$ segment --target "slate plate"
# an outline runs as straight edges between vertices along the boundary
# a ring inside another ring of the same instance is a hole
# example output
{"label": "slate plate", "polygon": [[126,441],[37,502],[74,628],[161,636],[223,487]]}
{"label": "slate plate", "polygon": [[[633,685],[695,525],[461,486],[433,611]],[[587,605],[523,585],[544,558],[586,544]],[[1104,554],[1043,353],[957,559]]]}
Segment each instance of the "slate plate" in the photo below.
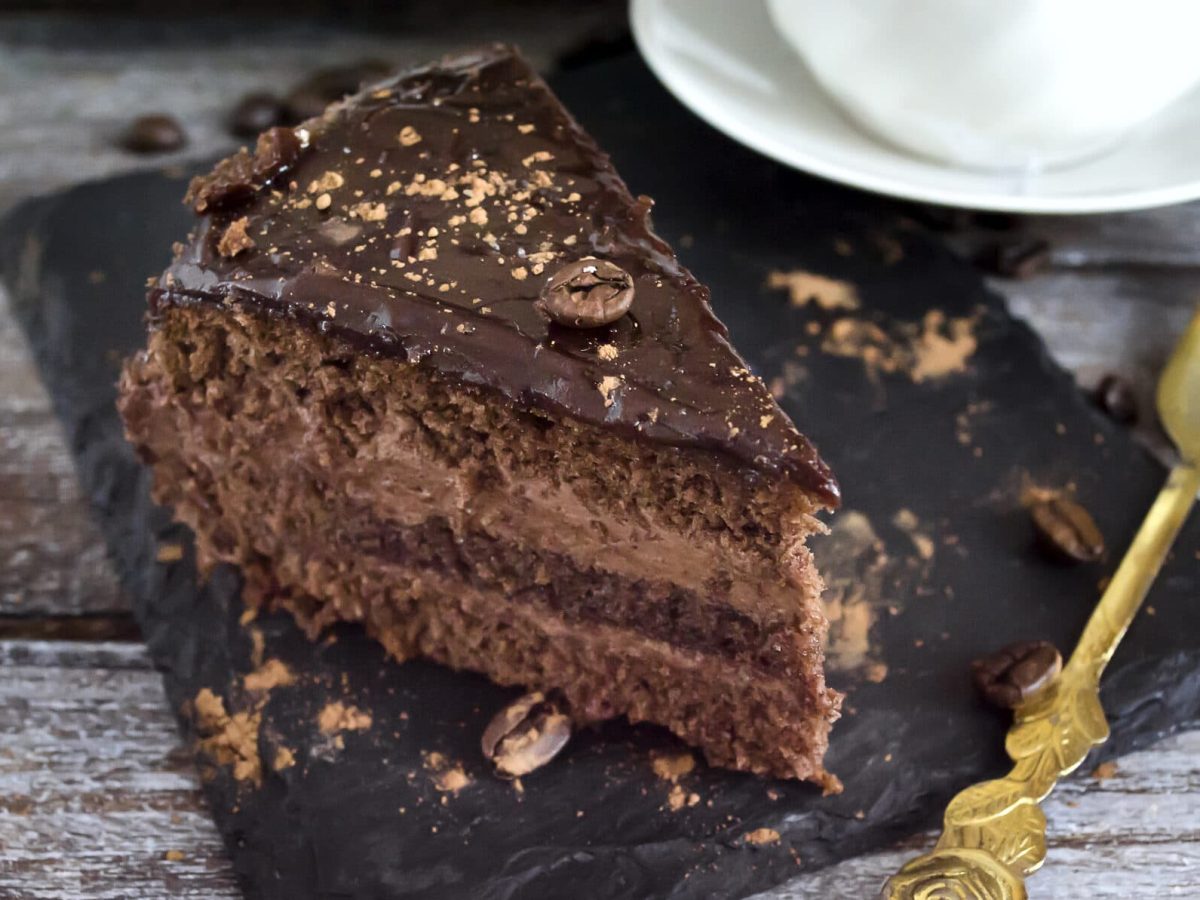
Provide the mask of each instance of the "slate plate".
{"label": "slate plate", "polygon": [[[839,628],[835,682],[850,692],[827,762],[846,779],[846,793],[825,799],[809,787],[698,767],[681,778],[672,811],[671,784],[653,773],[651,753],[682,748],[661,730],[615,723],[579,736],[557,762],[515,787],[488,777],[477,746],[483,724],[513,692],[424,663],[392,664],[360,632],[346,627],[313,645],[281,615],[242,624],[236,572],[224,570],[198,587],[185,532],[147,500],[147,476],[123,440],[113,404],[118,359],[142,344],[142,286],[190,226],[181,176],[141,174],[86,186],[23,206],[0,227],[0,265],[66,428],[83,478],[184,732],[197,737],[189,703],[204,686],[223,696],[230,711],[262,712],[256,747],[268,770],[258,789],[199,751],[208,799],[248,895],[255,897],[739,897],[933,823],[954,790],[1001,769],[1004,719],[978,704],[964,675],[969,659],[1012,639],[1043,636],[1069,647],[1164,474],[1120,429],[1094,414],[1036,339],[970,271],[904,218],[901,208],[800,175],[752,155],[699,123],[669,98],[634,57],[572,71],[556,82],[565,101],[610,151],[634,190],[654,195],[658,227],[712,291],[717,309],[750,362],[784,393],[782,402],[839,473],[847,502],[837,531],[816,548],[835,584],[831,595],[872,629]],[[1123,752],[1200,718],[1200,522],[1192,520],[1149,600],[1157,614],[1138,619],[1106,679],[1104,699],[1114,729],[1106,754]],[[1035,554],[1019,495],[1026,484],[1071,488],[1095,514],[1114,551],[1103,567],[1058,568]],[[920,381],[911,352],[930,311],[962,326],[978,345],[961,371]],[[784,291],[766,289],[771,273],[804,270],[853,283],[863,306],[855,311],[790,304]],[[316,727],[320,709],[334,698],[370,713],[371,727],[328,736]],[[282,659],[299,678],[257,700],[241,683],[263,658]],[[437,753],[472,780],[458,792],[438,790]],[[874,326],[874,366],[836,337],[861,333]],[[182,561],[157,562],[158,547],[185,544]],[[744,836],[762,827],[779,833],[778,842],[750,843]],[[295,766],[273,770],[280,747],[293,753]]]}

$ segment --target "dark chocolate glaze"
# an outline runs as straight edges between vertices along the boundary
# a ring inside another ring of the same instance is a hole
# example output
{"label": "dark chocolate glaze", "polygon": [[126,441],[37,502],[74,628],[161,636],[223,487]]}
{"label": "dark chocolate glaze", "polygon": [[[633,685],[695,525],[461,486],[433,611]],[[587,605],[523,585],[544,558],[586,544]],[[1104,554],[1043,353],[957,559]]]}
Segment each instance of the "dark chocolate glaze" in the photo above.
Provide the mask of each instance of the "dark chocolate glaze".
{"label": "dark chocolate glaze", "polygon": [[[836,506],[840,492],[830,471],[728,342],[726,329],[711,312],[707,293],[649,226],[649,198],[634,198],[603,154],[515,50],[497,45],[390,78],[343,102],[297,130],[304,147],[296,160],[270,183],[203,217],[200,230],[151,291],[151,305],[223,301],[279,312],[350,341],[364,351],[392,355],[499,393],[515,404],[530,405],[652,442],[717,451],[755,470],[783,476]],[[633,275],[636,295],[630,313],[611,325],[579,330],[552,323],[534,307],[541,287],[559,267],[586,255],[609,259]],[[244,224],[254,247],[238,250],[239,242],[220,242],[232,222]]]}

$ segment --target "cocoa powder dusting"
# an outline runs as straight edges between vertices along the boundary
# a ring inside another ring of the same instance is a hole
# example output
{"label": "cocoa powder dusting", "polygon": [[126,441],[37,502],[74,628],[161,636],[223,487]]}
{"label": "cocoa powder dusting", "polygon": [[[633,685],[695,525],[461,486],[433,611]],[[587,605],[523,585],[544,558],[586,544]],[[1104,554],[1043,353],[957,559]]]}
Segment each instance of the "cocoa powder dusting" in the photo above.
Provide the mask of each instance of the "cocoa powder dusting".
{"label": "cocoa powder dusting", "polygon": [[810,302],[826,310],[840,309],[853,310],[860,308],[860,301],[855,288],[852,284],[801,270],[773,271],[768,274],[767,288],[774,290],[787,290],[791,305],[798,307],[806,307]]}

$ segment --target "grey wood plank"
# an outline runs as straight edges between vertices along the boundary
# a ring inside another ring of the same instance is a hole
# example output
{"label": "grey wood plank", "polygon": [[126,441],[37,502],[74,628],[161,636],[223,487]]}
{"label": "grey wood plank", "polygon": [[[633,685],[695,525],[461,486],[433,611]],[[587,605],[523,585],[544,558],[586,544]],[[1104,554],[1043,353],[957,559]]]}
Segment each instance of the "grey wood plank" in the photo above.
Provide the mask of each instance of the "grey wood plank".
{"label": "grey wood plank", "polygon": [[0,679],[0,897],[36,900],[137,900],[172,897],[220,900],[240,896],[219,837],[203,805],[198,779],[179,739],[157,675],[147,667],[143,650],[135,645],[21,642],[20,647],[0,643],[4,677]]}

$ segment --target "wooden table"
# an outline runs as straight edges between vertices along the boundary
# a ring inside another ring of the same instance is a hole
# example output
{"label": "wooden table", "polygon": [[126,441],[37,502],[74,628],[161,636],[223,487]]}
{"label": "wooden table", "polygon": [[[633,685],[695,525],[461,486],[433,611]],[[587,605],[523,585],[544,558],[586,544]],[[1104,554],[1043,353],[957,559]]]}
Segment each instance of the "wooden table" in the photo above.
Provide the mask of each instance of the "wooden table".
{"label": "wooden table", "polygon": [[[152,670],[80,495],[64,440],[4,296],[0,295],[0,898],[231,898],[239,895],[218,835],[207,815],[188,753],[179,740],[156,673]],[[315,67],[366,57],[416,61],[473,40],[516,36],[536,62],[546,65],[581,38],[621,26],[621,8],[611,1],[585,5],[567,21],[547,0],[526,0],[518,30],[485,4],[470,4],[470,15],[422,15],[447,3],[411,3],[412,28],[388,35],[274,27],[215,42],[207,29],[96,19],[67,23],[44,17],[0,17],[0,213],[28,194],[141,166],[214,154],[233,145],[222,124],[233,99],[249,89],[289,85]],[[1087,387],[1108,371],[1124,374],[1141,393],[1144,415],[1139,434],[1160,452],[1164,446],[1148,412],[1153,378],[1200,295],[1200,204],[1147,213],[1021,221],[1004,234],[976,224],[946,237],[966,253],[980,243],[1019,234],[1047,237],[1054,245],[1049,267],[1031,280],[994,282],[1018,314],[1030,320],[1058,359]],[[1048,867],[1032,882],[1036,898],[1200,896],[1200,730],[1119,760],[1115,772],[1071,779],[1049,801],[1050,846]],[[804,876],[770,895],[776,898],[872,896],[885,876],[931,841],[926,834],[895,848]],[[189,125],[190,145],[173,158],[138,158],[111,148],[111,137],[129,117],[150,110],[171,110]]]}

